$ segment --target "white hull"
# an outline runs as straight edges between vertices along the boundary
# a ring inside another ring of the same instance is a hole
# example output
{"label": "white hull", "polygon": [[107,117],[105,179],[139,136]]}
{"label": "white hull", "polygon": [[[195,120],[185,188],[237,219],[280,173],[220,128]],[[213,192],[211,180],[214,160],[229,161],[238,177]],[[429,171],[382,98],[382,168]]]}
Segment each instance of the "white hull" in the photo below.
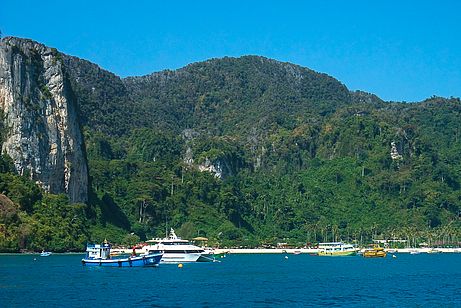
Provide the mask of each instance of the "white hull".
{"label": "white hull", "polygon": [[191,262],[195,262],[199,259],[201,254],[194,254],[182,253],[184,254],[178,253],[168,253],[168,251],[164,251],[163,258],[162,256],[161,263],[176,263]]}

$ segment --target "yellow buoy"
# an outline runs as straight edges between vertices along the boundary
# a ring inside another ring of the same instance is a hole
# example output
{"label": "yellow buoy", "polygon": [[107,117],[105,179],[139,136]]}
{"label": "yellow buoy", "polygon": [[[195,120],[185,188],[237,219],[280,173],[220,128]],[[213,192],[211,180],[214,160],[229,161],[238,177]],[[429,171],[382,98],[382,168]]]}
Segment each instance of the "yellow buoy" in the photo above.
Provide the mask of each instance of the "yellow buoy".
{"label": "yellow buoy", "polygon": [[179,263],[178,266],[178,268],[182,268],[183,266],[183,264]]}

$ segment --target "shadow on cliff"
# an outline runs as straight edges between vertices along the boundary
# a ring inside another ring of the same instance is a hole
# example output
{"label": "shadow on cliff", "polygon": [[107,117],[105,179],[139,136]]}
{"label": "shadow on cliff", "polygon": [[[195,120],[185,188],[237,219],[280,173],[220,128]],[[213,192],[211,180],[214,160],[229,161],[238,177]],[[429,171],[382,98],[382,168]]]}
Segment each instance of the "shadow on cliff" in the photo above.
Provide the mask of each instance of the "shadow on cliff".
{"label": "shadow on cliff", "polygon": [[114,200],[108,194],[104,194],[102,198],[102,202],[101,206],[102,216],[105,222],[110,223],[114,225],[125,229],[130,231],[130,222],[126,216]]}
{"label": "shadow on cliff", "polygon": [[97,202],[101,211],[101,215],[100,220],[103,225],[108,224],[106,223],[122,228],[126,230],[130,230],[131,226],[129,221],[127,217],[121,209],[113,199],[108,194],[104,194],[102,198]]}

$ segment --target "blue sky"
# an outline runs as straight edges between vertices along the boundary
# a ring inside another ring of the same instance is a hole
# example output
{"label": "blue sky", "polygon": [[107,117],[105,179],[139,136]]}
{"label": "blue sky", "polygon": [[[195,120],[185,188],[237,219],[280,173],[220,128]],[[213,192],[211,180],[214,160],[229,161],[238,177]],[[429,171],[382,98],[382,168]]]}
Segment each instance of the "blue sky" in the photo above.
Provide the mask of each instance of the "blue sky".
{"label": "blue sky", "polygon": [[176,69],[193,62],[224,56],[260,55],[301,65],[334,76],[352,90],[358,89],[374,93],[386,100],[405,101],[418,101],[433,95],[461,97],[461,28],[459,24],[461,1],[454,0],[422,1],[342,1],[338,0],[316,1],[152,1],[52,1],[2,0],[0,7],[0,28],[4,36],[9,35],[30,38],[72,55],[92,61],[122,77],[147,74],[164,69]]}

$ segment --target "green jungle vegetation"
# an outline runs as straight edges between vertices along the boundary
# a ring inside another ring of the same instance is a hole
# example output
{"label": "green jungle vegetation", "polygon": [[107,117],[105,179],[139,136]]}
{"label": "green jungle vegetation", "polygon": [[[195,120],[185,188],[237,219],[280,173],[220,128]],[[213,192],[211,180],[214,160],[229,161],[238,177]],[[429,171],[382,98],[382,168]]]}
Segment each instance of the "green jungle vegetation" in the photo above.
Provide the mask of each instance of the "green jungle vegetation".
{"label": "green jungle vegetation", "polygon": [[[105,238],[114,243],[129,245],[154,237],[162,237],[171,226],[184,238],[209,237],[209,245],[253,247],[284,242],[297,247],[316,242],[337,240],[366,243],[374,239],[394,238],[405,239],[414,244],[424,241],[432,245],[457,245],[461,235],[461,139],[461,100],[434,97],[419,103],[384,102],[374,95],[362,92],[351,92],[334,78],[295,65],[253,56],[217,59],[192,64],[178,71],[165,71],[146,76],[121,79],[84,60],[62,55],[79,107],[90,173],[90,194],[88,204],[69,204],[66,196],[46,194],[26,177],[15,175],[12,161],[4,155],[0,162],[0,184],[3,193],[0,197],[0,251],[32,250],[81,251],[87,241],[101,241]],[[220,175],[199,169],[215,168]]]}

